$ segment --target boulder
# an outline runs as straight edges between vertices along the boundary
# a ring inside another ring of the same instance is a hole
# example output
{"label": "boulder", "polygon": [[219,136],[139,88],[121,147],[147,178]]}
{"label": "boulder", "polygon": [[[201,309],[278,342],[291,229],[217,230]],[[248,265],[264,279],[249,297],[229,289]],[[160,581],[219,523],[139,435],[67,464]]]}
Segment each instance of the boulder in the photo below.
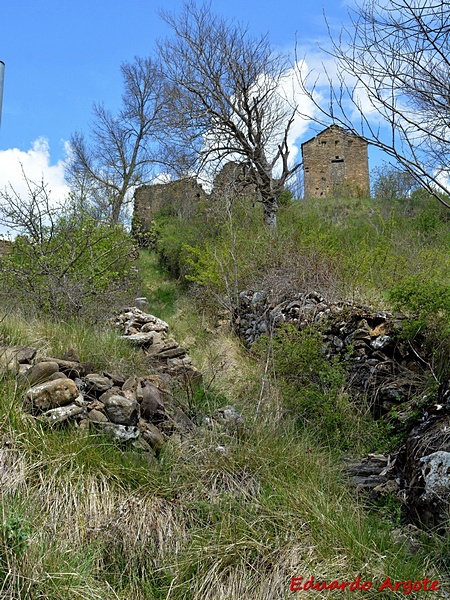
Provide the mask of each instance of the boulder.
{"label": "boulder", "polygon": [[116,394],[111,396],[105,400],[105,412],[112,423],[123,425],[137,425],[139,418],[139,406],[136,400],[133,400]]}
{"label": "boulder", "polygon": [[33,387],[26,392],[24,403],[24,409],[34,414],[50,410],[51,409],[69,404],[75,401],[79,396],[79,391],[74,381],[70,379],[59,379],[54,381],[49,381]]}
{"label": "boulder", "polygon": [[46,381],[50,378],[50,376],[59,371],[59,366],[57,362],[53,361],[43,361],[39,362],[31,367],[24,373],[23,377],[26,382],[31,385]]}

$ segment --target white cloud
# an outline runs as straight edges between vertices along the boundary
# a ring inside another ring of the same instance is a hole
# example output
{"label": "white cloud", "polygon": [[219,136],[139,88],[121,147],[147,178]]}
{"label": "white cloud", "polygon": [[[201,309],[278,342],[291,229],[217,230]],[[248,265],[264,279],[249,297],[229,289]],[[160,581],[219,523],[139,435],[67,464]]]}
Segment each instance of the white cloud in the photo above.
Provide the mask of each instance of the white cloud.
{"label": "white cloud", "polygon": [[297,61],[295,65],[285,76],[282,80],[279,92],[281,97],[285,99],[288,106],[297,107],[296,113],[288,135],[288,141],[290,164],[294,164],[299,159],[300,144],[313,121],[314,116],[317,112],[317,108],[314,103],[304,92],[300,83],[300,79],[305,77],[309,70],[309,66],[304,59]]}
{"label": "white cloud", "polygon": [[19,195],[26,197],[27,193],[27,187],[24,178],[24,173],[30,181],[39,183],[43,180],[47,184],[51,197],[56,203],[62,202],[67,195],[69,190],[64,177],[65,162],[61,159],[55,164],[51,164],[50,150],[48,141],[44,138],[38,138],[27,152],[14,148],[0,151],[0,190],[8,189],[12,186]]}
{"label": "white cloud", "polygon": [[151,182],[151,184],[165,184],[169,183],[173,181],[173,177],[170,173],[162,172],[160,174],[159,172]]}

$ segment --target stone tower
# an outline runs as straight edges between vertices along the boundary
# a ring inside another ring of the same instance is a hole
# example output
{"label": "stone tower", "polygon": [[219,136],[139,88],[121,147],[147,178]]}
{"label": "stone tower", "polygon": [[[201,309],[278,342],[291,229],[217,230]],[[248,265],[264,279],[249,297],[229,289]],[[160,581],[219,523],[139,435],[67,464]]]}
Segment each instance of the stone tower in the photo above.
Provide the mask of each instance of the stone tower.
{"label": "stone tower", "polygon": [[304,175],[304,198],[362,197],[370,197],[370,187],[368,157],[368,143],[360,137],[350,133],[336,125],[332,125],[316,136],[302,144],[302,151]]}

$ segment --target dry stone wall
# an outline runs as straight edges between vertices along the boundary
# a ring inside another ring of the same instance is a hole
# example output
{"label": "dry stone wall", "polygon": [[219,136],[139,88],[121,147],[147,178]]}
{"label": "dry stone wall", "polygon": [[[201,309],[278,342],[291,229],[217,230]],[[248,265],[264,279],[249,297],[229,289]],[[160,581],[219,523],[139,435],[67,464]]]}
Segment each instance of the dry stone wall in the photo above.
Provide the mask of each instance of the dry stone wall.
{"label": "dry stone wall", "polygon": [[299,293],[276,305],[272,304],[268,293],[264,291],[245,291],[239,295],[239,304],[233,316],[233,326],[249,347],[264,333],[276,333],[276,329],[283,323],[289,323],[300,329],[313,324],[318,325],[323,333],[324,353],[328,358],[351,356],[351,384],[357,392],[367,394],[376,416],[388,412],[392,407],[413,396],[416,390],[416,383],[424,371],[424,361],[420,360],[409,344],[399,340],[398,334],[402,326],[403,317],[383,311],[374,311],[367,307],[357,306],[349,302],[329,302],[317,292]]}
{"label": "dry stone wall", "polygon": [[[131,307],[116,316],[112,323],[122,331],[122,337],[145,354],[152,372],[145,376],[126,374],[116,370],[97,371],[94,364],[81,361],[76,351],[72,349],[61,358],[40,355],[36,348],[25,346],[0,346],[0,372],[13,374],[26,389],[23,400],[23,410],[50,427],[73,425],[81,431],[99,432],[126,446],[157,455],[169,437],[174,434],[187,435],[199,426],[185,410],[183,401],[179,398],[188,387],[202,383],[202,374],[192,365],[192,361],[185,350],[172,338],[168,337],[168,323],[135,307]],[[220,408],[204,419],[208,426],[235,430],[244,426],[244,420],[232,406]]]}
{"label": "dry stone wall", "polygon": [[277,329],[284,323],[292,324],[300,330],[312,325],[319,327],[323,337],[323,354],[330,359],[344,358],[349,366],[349,387],[355,401],[362,395],[367,399],[375,418],[383,418],[392,424],[394,434],[402,431],[405,441],[391,456],[371,455],[360,461],[353,461],[345,466],[349,479],[358,490],[369,493],[373,499],[390,494],[396,495],[402,504],[404,517],[417,524],[425,524],[433,528],[442,527],[447,521],[450,508],[450,438],[448,434],[450,426],[450,378],[443,381],[435,396],[424,393],[424,380],[432,378],[428,357],[423,348],[415,348],[399,335],[405,317],[346,302],[329,302],[316,292],[298,294],[280,303],[273,304],[267,291],[242,291],[233,316],[233,326],[249,348],[263,334],[276,335]]}

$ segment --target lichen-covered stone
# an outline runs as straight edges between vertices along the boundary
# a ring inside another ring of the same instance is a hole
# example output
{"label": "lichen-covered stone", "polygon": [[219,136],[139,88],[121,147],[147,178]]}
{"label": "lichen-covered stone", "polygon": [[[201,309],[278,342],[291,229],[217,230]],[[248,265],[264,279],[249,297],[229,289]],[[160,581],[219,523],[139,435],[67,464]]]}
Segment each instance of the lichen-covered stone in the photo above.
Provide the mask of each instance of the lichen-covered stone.
{"label": "lichen-covered stone", "polygon": [[54,381],[49,381],[33,387],[26,392],[24,403],[24,409],[34,414],[72,403],[79,397],[79,391],[74,381],[70,379],[59,379]]}
{"label": "lichen-covered stone", "polygon": [[46,412],[42,415],[52,426],[59,424],[69,419],[73,418],[82,414],[86,410],[81,406],[80,406],[75,403],[71,403],[71,404],[63,406],[58,407],[50,410]]}
{"label": "lichen-covered stone", "polygon": [[139,406],[136,400],[124,397],[116,394],[111,396],[104,401],[106,414],[112,423],[124,425],[137,425],[139,418]]}
{"label": "lichen-covered stone", "polygon": [[444,451],[437,451],[421,458],[420,459],[422,475],[425,483],[425,488],[421,498],[424,500],[429,500],[436,499],[441,500],[445,499],[450,500],[450,452]]}
{"label": "lichen-covered stone", "polygon": [[137,426],[128,426],[119,424],[111,423],[97,423],[96,426],[99,430],[107,435],[113,439],[121,442],[125,442],[134,440],[138,439],[139,435],[139,430]]}

